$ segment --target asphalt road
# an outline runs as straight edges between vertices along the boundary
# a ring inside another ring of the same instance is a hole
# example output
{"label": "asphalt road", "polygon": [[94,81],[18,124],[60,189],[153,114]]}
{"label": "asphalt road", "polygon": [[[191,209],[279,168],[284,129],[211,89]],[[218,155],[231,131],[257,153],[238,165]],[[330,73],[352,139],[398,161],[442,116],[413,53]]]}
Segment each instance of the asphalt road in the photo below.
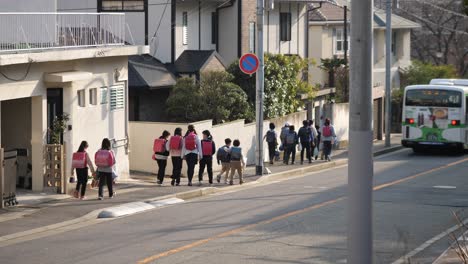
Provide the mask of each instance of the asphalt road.
{"label": "asphalt road", "polygon": [[[346,263],[346,194],[347,166],[311,174],[298,178],[221,195],[216,195],[128,217],[101,223],[73,231],[0,248],[0,263],[161,263],[223,263]],[[416,155],[407,149],[376,159],[375,166],[374,219],[375,263],[392,263],[455,224],[451,211],[458,211],[462,217],[468,217],[464,210],[468,205],[468,156]],[[449,240],[446,236],[415,254],[410,263],[431,263],[447,248]]]}

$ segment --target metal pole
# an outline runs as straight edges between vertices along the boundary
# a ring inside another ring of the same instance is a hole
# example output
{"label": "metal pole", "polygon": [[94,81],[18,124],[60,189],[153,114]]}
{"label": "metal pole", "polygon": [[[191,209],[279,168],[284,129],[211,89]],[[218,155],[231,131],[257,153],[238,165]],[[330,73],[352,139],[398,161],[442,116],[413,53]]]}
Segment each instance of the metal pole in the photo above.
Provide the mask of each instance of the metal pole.
{"label": "metal pole", "polygon": [[343,25],[344,35],[344,58],[345,66],[347,66],[348,62],[348,57],[347,59],[348,53],[348,38],[347,21],[347,5],[344,5],[344,21]]}
{"label": "metal pole", "polygon": [[387,0],[386,3],[386,58],[385,95],[385,146],[390,148],[391,144],[390,134],[391,130],[391,84],[392,86],[391,79],[391,73],[392,53],[391,49],[392,37],[391,14],[392,16],[392,0]]}
{"label": "metal pole", "polygon": [[350,61],[350,87],[349,146],[348,187],[349,194],[348,207],[348,259],[347,264],[372,264],[372,202],[373,168],[372,141],[373,141],[372,122],[372,55],[372,34],[373,0],[353,0],[351,11],[351,37],[350,42],[351,46]]}
{"label": "metal pole", "polygon": [[256,74],[256,137],[257,141],[256,152],[256,175],[263,175],[263,168],[264,164],[263,159],[263,110],[264,88],[264,61],[263,38],[264,12],[264,0],[257,0],[257,55],[260,63],[259,68]]}

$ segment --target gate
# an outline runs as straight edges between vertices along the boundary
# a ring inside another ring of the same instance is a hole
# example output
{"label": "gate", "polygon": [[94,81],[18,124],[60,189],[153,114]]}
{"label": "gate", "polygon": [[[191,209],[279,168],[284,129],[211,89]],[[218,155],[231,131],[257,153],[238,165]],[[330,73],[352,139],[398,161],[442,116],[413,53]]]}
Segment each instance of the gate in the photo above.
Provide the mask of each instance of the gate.
{"label": "gate", "polygon": [[66,185],[65,178],[65,170],[64,166],[65,162],[64,151],[64,146],[56,144],[49,144],[45,146],[45,164],[46,168],[44,177],[44,181],[45,187],[53,187],[57,188],[57,193],[64,194]]}

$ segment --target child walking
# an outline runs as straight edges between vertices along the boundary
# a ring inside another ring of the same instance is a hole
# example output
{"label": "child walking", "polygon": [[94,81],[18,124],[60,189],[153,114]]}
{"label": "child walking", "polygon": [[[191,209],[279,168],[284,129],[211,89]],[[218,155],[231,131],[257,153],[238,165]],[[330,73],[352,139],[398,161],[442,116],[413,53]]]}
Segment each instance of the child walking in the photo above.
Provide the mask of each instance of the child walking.
{"label": "child walking", "polygon": [[72,170],[71,174],[74,175],[74,170],[76,170],[77,178],[77,182],[76,189],[74,194],[75,198],[78,198],[84,201],[86,198],[85,194],[88,180],[88,169],[90,169],[93,176],[96,175],[94,167],[92,162],[86,150],[89,146],[87,141],[82,141],[76,153],[73,153],[72,164]]}
{"label": "child walking", "polygon": [[219,165],[221,163],[222,168],[220,173],[217,177],[217,182],[220,183],[223,173],[225,173],[225,179],[224,181],[226,185],[228,182],[229,173],[230,169],[230,161],[231,157],[230,156],[230,152],[231,144],[232,142],[230,138],[226,138],[225,141],[225,145],[218,149],[217,154],[217,161]]}
{"label": "child walking", "polygon": [[239,176],[239,184],[243,184],[243,168],[245,165],[244,159],[242,153],[242,149],[240,146],[240,142],[237,138],[233,143],[233,146],[230,151],[231,159],[230,166],[231,164],[231,169],[230,180],[229,184],[233,186],[233,180],[235,172],[237,171]]}
{"label": "child walking", "polygon": [[97,169],[99,180],[98,200],[103,200],[103,189],[105,183],[108,187],[109,197],[111,199],[115,196],[115,192],[113,190],[113,176],[112,178],[113,167],[116,163],[115,156],[111,148],[111,143],[108,138],[104,138],[101,145],[101,149],[96,152],[95,157],[95,162]]}
{"label": "child walking", "polygon": [[171,158],[173,167],[171,184],[173,187],[174,185],[179,186],[180,184],[181,171],[182,169],[183,161],[181,157],[182,147],[182,129],[180,128],[176,128],[174,132],[174,134],[166,144],[166,149],[168,149],[170,153]]}
{"label": "child walking", "polygon": [[214,141],[213,141],[211,133],[207,130],[202,131],[203,137],[201,141],[202,155],[200,156],[199,179],[199,185],[200,187],[203,183],[203,176],[205,168],[206,166],[209,179],[209,185],[213,184],[213,172],[212,168],[213,158],[212,156],[215,154],[216,148]]}
{"label": "child walking", "polygon": [[200,156],[202,152],[201,147],[201,142],[197,135],[197,134],[193,125],[189,125],[185,136],[183,140],[183,145],[182,150],[181,157],[186,160],[187,166],[188,186],[192,186],[192,181],[194,173],[195,166],[198,162],[199,154]]}
{"label": "child walking", "polygon": [[158,166],[157,184],[161,186],[164,180],[165,172],[165,171],[167,164],[167,160],[169,156],[169,151],[166,145],[167,145],[168,140],[166,139],[170,136],[169,132],[165,130],[159,138],[155,140],[153,149],[155,153],[155,158],[157,162]]}

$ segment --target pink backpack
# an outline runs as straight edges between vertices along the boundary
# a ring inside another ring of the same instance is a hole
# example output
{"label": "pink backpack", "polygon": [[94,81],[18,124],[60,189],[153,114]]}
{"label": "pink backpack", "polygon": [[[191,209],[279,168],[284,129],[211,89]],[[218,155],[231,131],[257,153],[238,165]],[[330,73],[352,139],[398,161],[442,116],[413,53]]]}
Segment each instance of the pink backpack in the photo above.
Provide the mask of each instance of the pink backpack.
{"label": "pink backpack", "polygon": [[212,141],[203,140],[202,143],[202,152],[203,156],[212,156],[213,154],[213,146]]}
{"label": "pink backpack", "polygon": [[192,131],[190,134],[185,137],[185,148],[190,151],[195,150],[196,148],[196,136]]}
{"label": "pink backpack", "polygon": [[180,150],[181,148],[182,137],[180,136],[172,136],[170,140],[170,149],[173,150]]}
{"label": "pink backpack", "polygon": [[324,137],[328,137],[332,136],[331,126],[324,126],[323,129],[323,135]]}
{"label": "pink backpack", "polygon": [[153,151],[156,153],[162,153],[166,151],[165,147],[166,141],[165,139],[161,139],[159,138],[154,140]]}
{"label": "pink backpack", "polygon": [[72,158],[72,168],[78,168],[80,169],[85,168],[87,167],[86,152],[74,152]]}
{"label": "pink backpack", "polygon": [[96,166],[101,167],[112,167],[114,164],[114,156],[112,151],[106,150],[102,150],[97,151],[95,155],[95,162]]}

